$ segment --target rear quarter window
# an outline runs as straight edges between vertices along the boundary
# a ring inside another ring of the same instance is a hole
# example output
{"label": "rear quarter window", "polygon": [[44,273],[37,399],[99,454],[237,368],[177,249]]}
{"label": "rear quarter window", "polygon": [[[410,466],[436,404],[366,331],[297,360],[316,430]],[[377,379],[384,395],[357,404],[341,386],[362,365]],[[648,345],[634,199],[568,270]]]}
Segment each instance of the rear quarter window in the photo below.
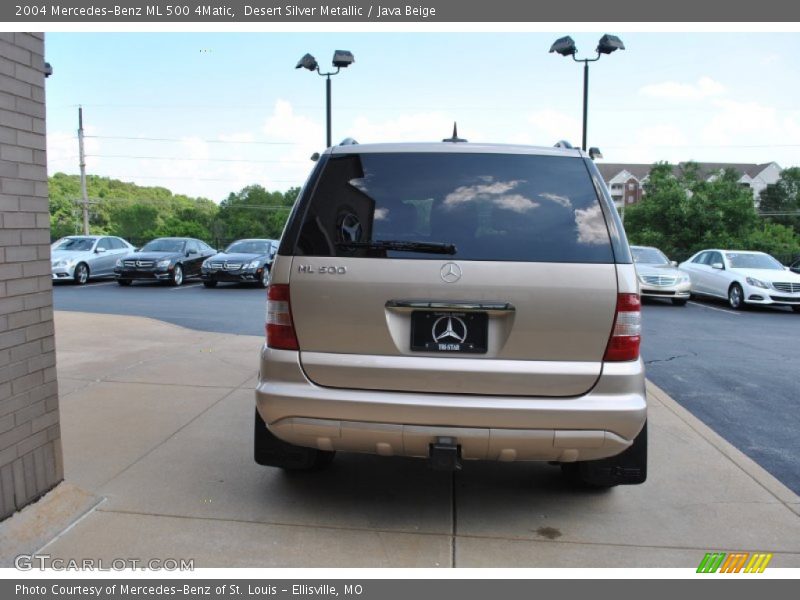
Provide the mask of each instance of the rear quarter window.
{"label": "rear quarter window", "polygon": [[391,250],[352,249],[340,244],[347,242],[400,241],[455,244],[454,259],[498,261],[611,263],[614,259],[608,229],[592,178],[582,159],[573,157],[464,153],[354,153],[329,158],[312,193],[306,211],[296,211],[296,216],[304,215],[293,252],[298,255],[317,256],[441,259],[443,255]]}

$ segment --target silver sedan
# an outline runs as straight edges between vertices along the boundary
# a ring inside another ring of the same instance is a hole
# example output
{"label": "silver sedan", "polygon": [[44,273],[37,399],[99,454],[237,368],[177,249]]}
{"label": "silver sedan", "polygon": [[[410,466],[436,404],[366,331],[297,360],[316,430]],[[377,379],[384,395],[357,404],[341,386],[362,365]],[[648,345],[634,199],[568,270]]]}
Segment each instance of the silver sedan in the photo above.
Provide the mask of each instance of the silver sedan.
{"label": "silver sedan", "polygon": [[691,283],[689,275],[676,268],[676,263],[672,262],[658,249],[654,247],[638,246],[630,246],[640,284],[640,292],[642,297],[663,298],[671,299],[673,304],[681,306],[685,305],[689,299]]}
{"label": "silver sedan", "polygon": [[87,283],[91,277],[105,277],[114,275],[114,267],[117,260],[135,250],[135,247],[125,240],[114,236],[68,236],[53,243],[51,247],[52,280],[71,281],[79,285]]}

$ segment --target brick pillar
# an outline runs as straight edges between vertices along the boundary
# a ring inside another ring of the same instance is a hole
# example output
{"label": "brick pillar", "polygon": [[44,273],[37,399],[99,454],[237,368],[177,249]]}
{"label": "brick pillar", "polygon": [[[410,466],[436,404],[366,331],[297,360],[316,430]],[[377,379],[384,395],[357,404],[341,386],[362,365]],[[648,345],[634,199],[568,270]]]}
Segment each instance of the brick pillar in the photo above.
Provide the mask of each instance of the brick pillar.
{"label": "brick pillar", "polygon": [[63,479],[54,342],[48,197],[45,144],[44,35],[39,33],[0,33],[0,520],[41,496]]}

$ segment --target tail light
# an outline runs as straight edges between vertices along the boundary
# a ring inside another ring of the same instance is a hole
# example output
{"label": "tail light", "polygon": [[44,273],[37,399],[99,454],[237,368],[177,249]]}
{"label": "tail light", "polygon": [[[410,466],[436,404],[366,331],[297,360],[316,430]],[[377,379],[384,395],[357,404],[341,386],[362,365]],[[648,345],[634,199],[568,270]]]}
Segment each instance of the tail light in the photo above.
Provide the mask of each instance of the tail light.
{"label": "tail light", "polygon": [[613,329],[606,349],[604,361],[630,361],[638,359],[640,350],[641,332],[641,302],[638,294],[632,293],[618,293],[616,311]]}
{"label": "tail light", "polygon": [[283,284],[270,284],[268,288],[266,322],[265,328],[267,345],[271,348],[289,350],[298,350],[299,347],[292,319],[290,303],[289,285]]}

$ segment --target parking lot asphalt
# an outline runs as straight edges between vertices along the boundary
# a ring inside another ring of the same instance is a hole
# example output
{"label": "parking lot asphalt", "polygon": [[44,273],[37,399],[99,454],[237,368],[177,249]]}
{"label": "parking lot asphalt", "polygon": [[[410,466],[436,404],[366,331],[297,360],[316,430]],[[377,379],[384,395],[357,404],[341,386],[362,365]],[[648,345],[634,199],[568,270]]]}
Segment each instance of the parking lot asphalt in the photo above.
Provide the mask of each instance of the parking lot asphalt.
{"label": "parking lot asphalt", "polygon": [[646,484],[599,492],[576,489],[565,484],[557,468],[545,464],[469,463],[457,474],[434,472],[421,460],[340,454],[328,471],[292,475],[256,465],[252,459],[253,395],[261,337],[200,332],[145,318],[57,311],[56,338],[64,464],[67,483],[96,495],[100,504],[42,549],[54,558],[193,558],[196,566],[365,567],[696,567],[707,550],[774,552],[771,567],[800,567],[800,498],[654,386],[649,387],[650,469]]}
{"label": "parking lot asphalt", "polygon": [[[800,354],[796,351],[800,316],[787,309],[760,308],[742,312],[731,311],[724,303],[712,301],[693,301],[683,308],[656,300],[645,302],[643,309],[643,354],[649,378],[688,410],[796,492],[800,493],[800,414],[797,407],[800,396]],[[88,286],[56,285],[54,292],[55,309],[62,310],[146,316],[197,330],[259,336],[263,333],[265,291],[251,286],[223,285],[207,290],[198,281],[176,288],[156,283],[139,283],[122,289],[114,281],[95,281]]]}

